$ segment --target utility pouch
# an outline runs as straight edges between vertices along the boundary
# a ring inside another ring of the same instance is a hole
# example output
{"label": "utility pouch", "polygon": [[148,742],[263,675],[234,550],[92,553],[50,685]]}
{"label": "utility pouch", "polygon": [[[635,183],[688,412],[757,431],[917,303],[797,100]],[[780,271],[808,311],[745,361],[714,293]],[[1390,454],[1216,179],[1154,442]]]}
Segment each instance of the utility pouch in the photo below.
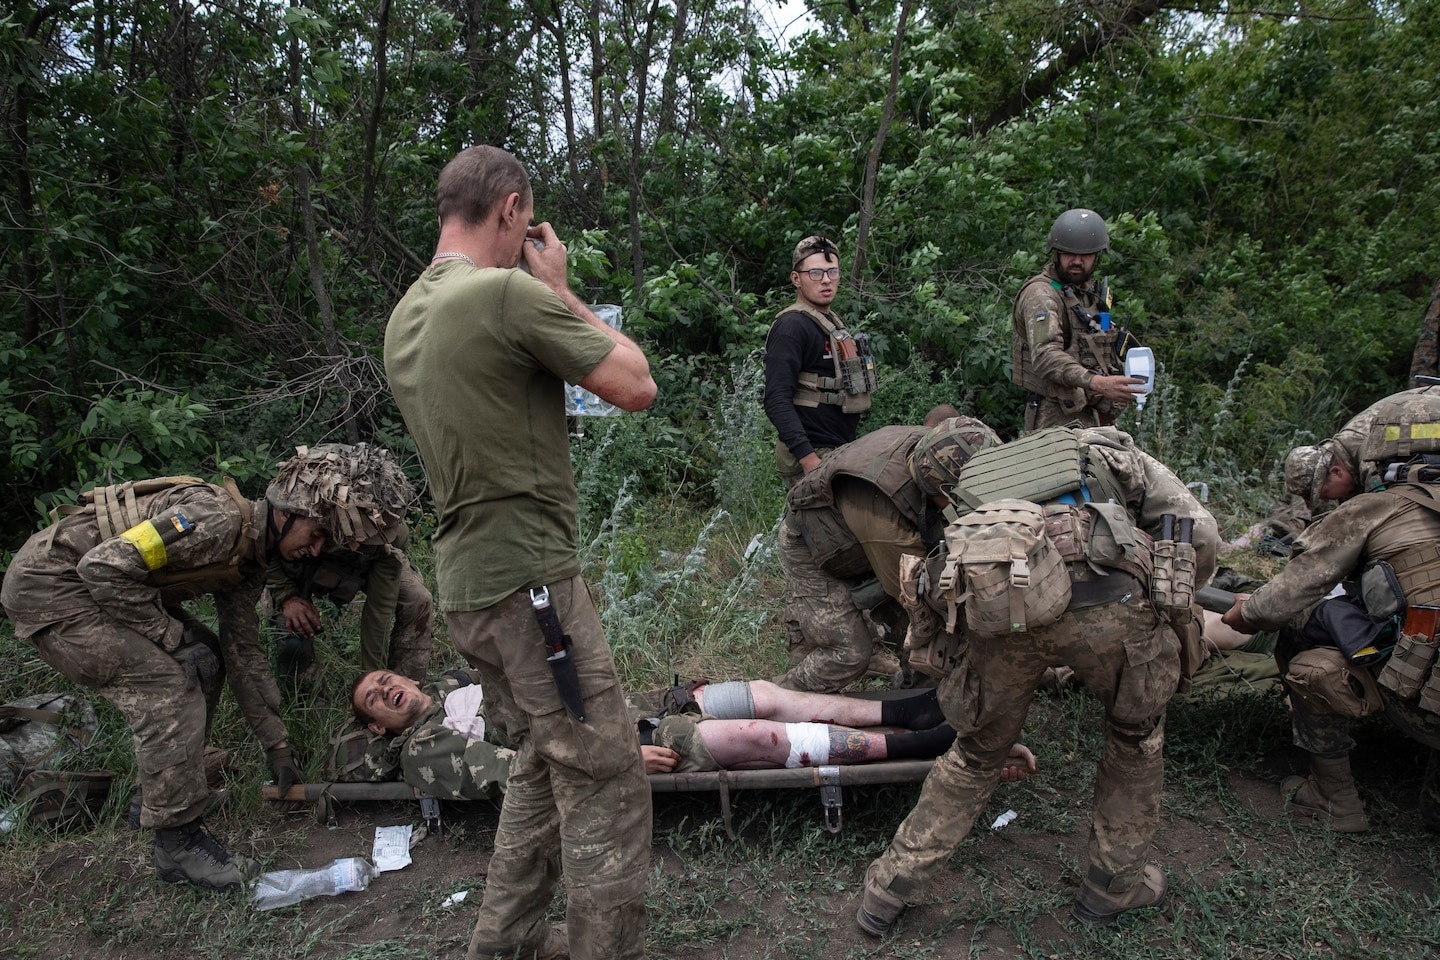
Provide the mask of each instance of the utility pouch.
{"label": "utility pouch", "polygon": [[1153,566],[1150,593],[1152,601],[1161,612],[1173,616],[1187,613],[1194,600],[1196,555],[1193,544],[1170,540],[1159,540],[1152,545]]}
{"label": "utility pouch", "polygon": [[1372,620],[1379,623],[1405,611],[1406,607],[1405,593],[1391,564],[1381,559],[1365,570],[1360,579],[1361,598],[1366,611]]}
{"label": "utility pouch", "polygon": [[1437,649],[1434,641],[1422,636],[1406,634],[1399,639],[1389,659],[1377,677],[1377,683],[1404,701],[1415,697],[1431,674],[1431,669],[1436,657]]}
{"label": "utility pouch", "polygon": [[[1440,714],[1440,673],[1432,669],[1428,680],[1420,690],[1418,705],[1421,709],[1434,714]],[[1435,647],[1431,645],[1430,649],[1433,655]]]}
{"label": "utility pouch", "polygon": [[903,645],[909,667],[937,679],[943,678],[950,670],[960,651],[960,638],[954,633],[945,629],[938,614],[924,599],[930,588],[927,558],[903,554],[900,561],[900,604],[907,614],[909,623]]}
{"label": "utility pouch", "polygon": [[[984,504],[946,528],[947,556],[938,588],[951,604],[964,603],[966,626],[981,636],[1003,636],[1049,625],[1061,617],[1071,600],[1071,581],[1064,560],[1046,533],[1045,509],[1028,500],[1004,499]],[[952,606],[948,625],[952,630],[956,614]]]}
{"label": "utility pouch", "polygon": [[1351,669],[1340,651],[1332,647],[1314,647],[1298,654],[1290,661],[1285,680],[1293,695],[1321,711],[1355,719],[1380,712],[1383,708],[1383,699],[1368,671]]}

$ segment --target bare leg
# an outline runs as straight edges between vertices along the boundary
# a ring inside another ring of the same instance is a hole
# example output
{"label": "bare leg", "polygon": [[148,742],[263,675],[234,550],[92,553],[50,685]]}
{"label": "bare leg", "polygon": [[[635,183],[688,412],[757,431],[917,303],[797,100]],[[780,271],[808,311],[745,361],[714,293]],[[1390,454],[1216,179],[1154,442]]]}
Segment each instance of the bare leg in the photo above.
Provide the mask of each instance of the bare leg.
{"label": "bare leg", "polygon": [[[881,724],[881,702],[834,695],[788,690],[770,681],[756,680],[748,684],[754,702],[756,719],[784,722],[817,722],[849,727],[877,726]],[[700,687],[692,694],[703,711],[705,687]]]}

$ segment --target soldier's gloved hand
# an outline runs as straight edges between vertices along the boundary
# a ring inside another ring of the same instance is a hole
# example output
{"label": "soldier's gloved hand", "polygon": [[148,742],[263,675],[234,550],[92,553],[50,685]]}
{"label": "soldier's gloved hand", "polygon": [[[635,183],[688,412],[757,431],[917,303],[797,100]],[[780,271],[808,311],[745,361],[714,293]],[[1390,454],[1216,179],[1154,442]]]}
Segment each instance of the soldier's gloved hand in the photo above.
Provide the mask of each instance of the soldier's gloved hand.
{"label": "soldier's gloved hand", "polygon": [[222,663],[209,646],[202,642],[188,642],[190,631],[186,631],[187,642],[177,649],[171,656],[184,667],[187,678],[187,689],[192,689],[198,684],[201,690],[207,693],[213,690],[222,674]]}
{"label": "soldier's gloved hand", "polygon": [[303,777],[294,757],[292,748],[287,745],[272,748],[267,751],[267,758],[269,770],[282,798],[297,783],[303,782]]}

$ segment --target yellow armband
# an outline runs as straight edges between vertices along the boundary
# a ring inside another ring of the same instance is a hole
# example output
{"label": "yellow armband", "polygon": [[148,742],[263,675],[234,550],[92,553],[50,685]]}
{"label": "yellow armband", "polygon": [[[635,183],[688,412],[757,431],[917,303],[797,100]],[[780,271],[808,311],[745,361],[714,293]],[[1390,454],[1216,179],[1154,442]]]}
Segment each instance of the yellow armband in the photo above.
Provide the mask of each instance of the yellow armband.
{"label": "yellow armband", "polygon": [[178,512],[158,520],[147,520],[123,532],[118,536],[134,545],[139,552],[147,570],[154,571],[166,566],[168,562],[166,544],[174,542],[194,530],[194,524]]}

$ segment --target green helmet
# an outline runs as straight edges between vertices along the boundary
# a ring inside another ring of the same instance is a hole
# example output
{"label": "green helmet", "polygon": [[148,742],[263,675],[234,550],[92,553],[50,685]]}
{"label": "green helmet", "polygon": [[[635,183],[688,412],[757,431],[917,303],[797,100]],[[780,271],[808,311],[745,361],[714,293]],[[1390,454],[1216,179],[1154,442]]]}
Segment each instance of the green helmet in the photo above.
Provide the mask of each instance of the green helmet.
{"label": "green helmet", "polygon": [[415,498],[415,490],[388,450],[365,443],[353,445],[338,443],[296,448],[296,455],[283,462],[266,492],[266,500],[274,507],[292,514],[320,520],[333,542],[347,549],[388,544],[403,544],[408,534],[404,517]]}
{"label": "green helmet", "polygon": [[948,496],[964,465],[974,454],[987,447],[999,445],[1001,441],[992,429],[976,418],[961,416],[942,421],[923,435],[911,452],[908,463],[911,477],[926,496]]}
{"label": "green helmet", "polygon": [[1108,230],[1103,219],[1092,210],[1077,208],[1062,213],[1054,222],[1047,238],[1046,252],[1057,251],[1075,254],[1091,254],[1108,250]]}

